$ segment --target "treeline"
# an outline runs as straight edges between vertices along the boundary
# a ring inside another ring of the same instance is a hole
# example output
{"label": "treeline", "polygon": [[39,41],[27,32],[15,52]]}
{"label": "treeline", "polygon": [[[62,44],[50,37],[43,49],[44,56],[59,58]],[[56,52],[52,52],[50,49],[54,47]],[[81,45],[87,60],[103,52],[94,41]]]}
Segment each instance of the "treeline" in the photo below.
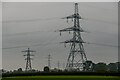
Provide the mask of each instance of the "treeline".
{"label": "treeline", "polygon": [[105,64],[107,63],[100,62],[96,64],[91,61],[87,61],[83,64],[83,68],[82,72],[79,68],[72,69],[74,68],[70,69],[57,69],[59,68],[50,69],[49,67],[45,66],[43,69],[43,71],[41,71],[33,69],[29,71],[25,71],[21,69],[23,68],[19,68],[18,70],[8,71],[2,69],[2,71],[1,69],[2,75],[3,77],[16,76],[28,76],[43,75],[101,75],[112,76],[116,76],[120,75],[120,62]]}
{"label": "treeline", "polygon": [[100,62],[96,64],[91,61],[87,61],[84,63],[85,67],[84,65],[84,70],[87,72],[120,72],[120,62],[112,63],[107,64],[102,62]]}
{"label": "treeline", "polygon": [[89,76],[87,75],[92,76],[120,76],[120,73],[118,72],[24,72],[20,73],[5,73],[1,76],[3,77],[7,77],[18,76],[46,76],[59,75],[67,75],[65,76],[70,75],[78,75]]}

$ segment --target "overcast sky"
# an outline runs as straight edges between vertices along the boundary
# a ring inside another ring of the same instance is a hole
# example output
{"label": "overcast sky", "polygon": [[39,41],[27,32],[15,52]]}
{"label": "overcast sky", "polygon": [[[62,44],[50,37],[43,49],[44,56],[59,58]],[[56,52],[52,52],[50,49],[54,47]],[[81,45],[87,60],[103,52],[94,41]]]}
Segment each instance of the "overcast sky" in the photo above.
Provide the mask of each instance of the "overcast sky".
{"label": "overcast sky", "polygon": [[[54,31],[57,30],[73,26],[71,19],[67,24],[66,20],[60,18],[71,15],[74,13],[74,3],[70,3],[66,2],[62,3],[57,3],[29,2],[7,2],[3,3],[3,33],[3,34],[3,68],[8,70],[12,70],[20,68],[20,67],[24,69],[25,67],[24,53],[20,52],[27,49],[28,47],[26,46],[30,46],[30,50],[31,49],[36,51],[34,59],[32,63],[33,68],[37,69],[42,70],[45,65],[47,65],[47,55],[51,53],[52,59],[51,63],[53,68],[57,67],[57,63],[59,60],[61,64],[60,67],[62,68],[64,63],[65,65],[66,63],[70,48],[69,43],[65,49],[64,44],[62,44],[58,43],[72,38],[68,32],[64,33],[63,32],[61,37],[58,32]],[[103,3],[97,2],[91,3],[93,2],[88,2],[82,3],[83,2],[79,3],[79,12],[83,20],[80,20],[81,27],[85,30],[89,32],[90,33],[82,33],[82,37],[85,42],[88,42],[101,44],[105,44],[105,45],[85,44],[84,43],[85,50],[88,60],[91,60],[96,63],[99,62],[103,62],[108,63],[113,62],[117,62],[118,58],[118,48],[116,47],[118,44],[118,7],[117,3],[113,2],[107,2]],[[111,46],[104,46],[106,45],[110,45]]]}

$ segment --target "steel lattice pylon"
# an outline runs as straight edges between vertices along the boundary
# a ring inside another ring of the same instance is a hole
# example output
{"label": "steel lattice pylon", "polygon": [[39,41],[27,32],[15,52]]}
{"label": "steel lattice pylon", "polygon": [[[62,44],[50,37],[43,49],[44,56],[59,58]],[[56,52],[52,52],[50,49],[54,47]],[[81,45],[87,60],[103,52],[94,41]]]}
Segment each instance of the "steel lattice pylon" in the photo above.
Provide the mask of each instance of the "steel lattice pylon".
{"label": "steel lattice pylon", "polygon": [[73,34],[73,35],[72,39],[68,40],[67,40],[61,43],[70,43],[70,51],[66,66],[66,69],[69,70],[76,70],[77,69],[82,71],[82,69],[83,71],[85,67],[84,64],[87,60],[87,59],[84,49],[83,45],[84,41],[83,41],[81,36],[81,32],[85,32],[84,31],[80,26],[79,20],[82,19],[79,14],[78,11],[78,3],[75,3],[75,11],[73,15],[65,17],[68,21],[69,18],[70,20],[71,18],[74,24],[74,26],[69,28],[66,28],[58,31],[60,31],[60,36],[61,34],[61,32],[66,31],[72,32]]}
{"label": "steel lattice pylon", "polygon": [[27,71],[31,71],[32,70],[31,61],[32,60],[31,56],[35,56],[30,53],[32,52],[36,52],[32,50],[31,51],[28,47],[28,49],[24,51],[21,51],[27,53],[23,56],[26,56],[25,61],[26,59],[26,66],[25,70]]}

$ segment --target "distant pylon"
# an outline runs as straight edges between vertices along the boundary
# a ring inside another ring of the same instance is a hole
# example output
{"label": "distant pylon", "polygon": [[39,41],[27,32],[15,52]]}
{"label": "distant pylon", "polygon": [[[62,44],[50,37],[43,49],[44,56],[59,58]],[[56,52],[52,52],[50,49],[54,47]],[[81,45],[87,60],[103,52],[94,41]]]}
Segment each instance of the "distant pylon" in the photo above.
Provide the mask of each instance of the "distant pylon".
{"label": "distant pylon", "polygon": [[24,51],[21,51],[27,53],[23,56],[26,56],[25,61],[26,59],[26,66],[25,70],[28,71],[32,70],[31,61],[32,60],[34,60],[30,57],[35,55],[30,54],[32,53],[30,52],[37,52],[32,50],[31,51],[28,47],[28,49]]}
{"label": "distant pylon", "polygon": [[78,3],[75,3],[75,10],[73,15],[62,18],[65,19],[66,18],[68,22],[68,19],[72,19],[73,23],[74,23],[73,27],[67,28],[60,30],[59,29],[60,33],[61,36],[61,32],[66,31],[72,32],[73,36],[72,39],[64,41],[65,42],[60,42],[65,44],[67,43],[70,43],[70,51],[66,66],[67,71],[68,70],[72,70],[71,71],[75,69],[80,70],[78,71],[83,71],[84,69],[84,64],[86,60],[87,62],[87,58],[84,50],[83,43],[86,43],[82,40],[81,33],[81,32],[85,32],[84,31],[80,26],[79,19],[82,19],[78,12]]}
{"label": "distant pylon", "polygon": [[51,68],[51,55],[49,53],[48,58],[48,67]]}
{"label": "distant pylon", "polygon": [[58,68],[59,70],[60,68],[60,64],[59,60],[57,64]]}

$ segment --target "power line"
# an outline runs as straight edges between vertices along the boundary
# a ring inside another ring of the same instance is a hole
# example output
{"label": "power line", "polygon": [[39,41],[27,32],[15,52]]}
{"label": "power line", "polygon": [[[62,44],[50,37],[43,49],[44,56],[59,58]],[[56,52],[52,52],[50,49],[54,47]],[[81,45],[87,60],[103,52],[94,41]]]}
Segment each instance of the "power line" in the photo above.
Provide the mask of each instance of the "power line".
{"label": "power line", "polygon": [[90,18],[83,17],[83,20],[88,21],[93,21],[97,22],[101,23],[99,22],[110,24],[118,25],[118,23],[117,22],[113,22],[102,20],[98,19]]}
{"label": "power line", "polygon": [[40,30],[42,31],[36,31],[26,32],[20,33],[8,34],[3,34],[3,37],[10,36],[14,36],[27,35],[37,33],[43,32],[41,33],[46,32],[55,32],[51,30],[52,31],[48,30],[44,31]]}
{"label": "power line", "polygon": [[54,43],[50,43],[42,44],[37,44],[26,46],[19,46],[7,47],[2,48],[3,50],[10,49],[20,48],[29,47],[42,46],[46,46],[52,44],[58,44],[58,42]]}
{"label": "power line", "polygon": [[57,42],[50,43],[59,37],[57,35],[55,36],[46,43],[42,44],[40,44],[40,43],[27,46],[26,45],[22,46],[18,46],[8,47],[2,48],[3,50],[7,49],[11,49],[20,48],[27,47],[40,46],[46,46],[50,44],[60,44]]}
{"label": "power line", "polygon": [[[65,18],[63,17],[54,17],[52,18],[47,18],[41,19],[39,18],[33,19],[19,20],[12,20],[4,21],[0,22],[1,23],[20,23],[33,22],[41,21],[52,20],[59,20]],[[82,18],[83,20],[92,21],[100,22],[105,23],[107,23],[110,24],[108,23],[113,24],[117,24],[117,22],[111,22],[98,19],[89,18],[83,17]]]}
{"label": "power line", "polygon": [[98,43],[86,42],[86,44],[92,44],[102,46],[112,47],[119,48],[119,46],[107,44]]}
{"label": "power line", "polygon": [[50,18],[46,18],[42,19],[43,18],[39,19],[41,18],[32,19],[20,20],[12,20],[2,21],[2,23],[21,23],[32,22],[41,21],[52,20],[56,20],[61,18],[59,17],[54,17]]}
{"label": "power line", "polygon": [[8,47],[2,48],[3,50],[6,49],[10,49],[19,48],[28,47],[30,46],[15,46],[13,47]]}
{"label": "power line", "polygon": [[[11,49],[20,48],[28,47],[41,46],[46,46],[52,44],[59,44],[57,41],[56,43],[52,43],[42,44],[36,44],[28,46],[18,46],[8,47],[2,48],[3,50],[7,49]],[[86,42],[85,44],[91,44],[99,46],[103,46],[110,47],[119,48],[120,46],[112,45],[99,43]]]}
{"label": "power line", "polygon": [[[59,37],[57,35],[55,36],[46,43],[42,44],[38,43],[38,44],[29,45],[29,46],[28,45],[18,46],[8,47],[4,47],[2,48],[3,50],[10,49],[20,48],[29,47],[40,46],[45,46],[53,44],[58,44],[60,43],[56,42],[51,43],[51,41],[53,41],[57,39]],[[86,42],[86,44],[91,44],[100,46],[113,47],[120,47],[115,45],[104,44],[98,43]],[[31,31],[31,33],[32,33],[32,32]]]}

